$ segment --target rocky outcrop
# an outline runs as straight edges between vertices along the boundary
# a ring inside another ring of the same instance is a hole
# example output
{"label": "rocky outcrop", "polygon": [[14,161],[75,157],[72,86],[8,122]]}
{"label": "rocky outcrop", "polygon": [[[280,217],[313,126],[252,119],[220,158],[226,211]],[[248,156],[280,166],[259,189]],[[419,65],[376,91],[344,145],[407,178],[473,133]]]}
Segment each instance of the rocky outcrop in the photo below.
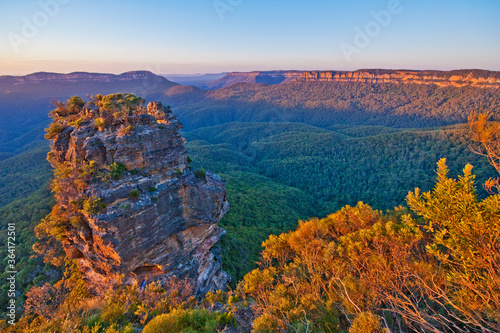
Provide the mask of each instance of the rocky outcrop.
{"label": "rocky outcrop", "polygon": [[[228,209],[224,184],[220,177],[210,172],[191,170],[183,140],[178,131],[182,126],[167,108],[158,102],[150,104],[139,112],[131,110],[126,119],[106,118],[98,106],[86,108],[80,112],[86,116],[80,126],[68,126],[53,139],[51,158],[53,165],[65,165],[73,170],[70,176],[60,179],[58,185],[61,189],[56,198],[62,210],[73,211],[79,204],[81,209],[72,214],[80,220],[68,228],[63,246],[67,256],[77,260],[84,277],[96,291],[116,281],[119,275],[125,275],[124,283],[141,282],[146,276],[150,279],[165,279],[172,276],[191,278],[197,295],[203,295],[208,291],[224,288],[229,278],[210,250],[225,232],[216,225]],[[77,185],[76,179],[82,179],[81,186]]]}

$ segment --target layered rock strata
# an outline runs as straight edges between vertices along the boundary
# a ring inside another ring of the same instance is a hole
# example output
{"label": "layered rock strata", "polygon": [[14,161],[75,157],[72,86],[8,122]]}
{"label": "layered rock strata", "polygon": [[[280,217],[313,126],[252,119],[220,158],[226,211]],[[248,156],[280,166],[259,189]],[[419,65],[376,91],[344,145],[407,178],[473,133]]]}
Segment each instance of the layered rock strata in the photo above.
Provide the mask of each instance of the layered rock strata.
{"label": "layered rock strata", "polygon": [[[57,165],[65,165],[80,172],[59,180],[58,185],[60,192],[55,196],[62,210],[70,211],[80,204],[81,209],[73,214],[81,220],[66,230],[67,236],[63,246],[67,256],[77,260],[84,277],[96,290],[117,281],[119,275],[125,276],[124,283],[140,282],[145,278],[162,280],[172,276],[191,279],[197,295],[203,295],[208,291],[225,288],[229,278],[210,250],[225,232],[216,225],[228,209],[224,182],[216,175],[210,172],[190,170],[183,137],[178,132],[182,126],[169,109],[157,102],[150,104],[139,113],[131,111],[126,119],[121,121],[99,118],[101,123],[95,121],[102,112],[98,107],[82,110],[87,115],[79,126],[68,126],[53,139],[50,160]],[[81,186],[75,185],[81,177]],[[85,173],[92,175],[84,178]]]}
{"label": "layered rock strata", "polygon": [[379,83],[412,84],[432,84],[444,87],[466,87],[491,88],[500,88],[500,79],[498,72],[476,71],[452,71],[448,72],[436,71],[420,71],[398,70],[360,70],[355,72],[341,71],[313,71],[303,72],[300,76],[293,79],[292,81],[331,82],[353,82],[370,83],[374,84]]}
{"label": "layered rock strata", "polygon": [[240,72],[228,73],[223,77],[210,83],[209,89],[216,89],[229,86],[229,85],[240,82],[255,83],[276,84],[294,82],[347,82],[377,84],[383,83],[402,84],[418,84],[435,85],[445,87],[466,87],[489,88],[500,88],[500,72],[496,72],[483,70],[456,70],[452,71],[410,70],[363,69],[355,71],[268,71]]}

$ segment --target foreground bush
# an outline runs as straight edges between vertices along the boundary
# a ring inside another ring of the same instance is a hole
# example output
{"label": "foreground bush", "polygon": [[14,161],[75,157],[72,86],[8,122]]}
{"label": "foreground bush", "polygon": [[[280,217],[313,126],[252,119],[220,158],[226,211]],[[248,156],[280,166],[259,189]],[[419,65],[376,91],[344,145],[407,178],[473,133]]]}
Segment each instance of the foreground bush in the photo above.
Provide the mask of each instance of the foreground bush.
{"label": "foreground bush", "polygon": [[256,309],[259,315],[254,324],[254,332],[294,331],[340,332],[348,329],[352,332],[416,331],[435,332],[500,332],[500,213],[500,195],[492,195],[482,200],[477,199],[471,165],[465,166],[464,173],[458,180],[447,178],[448,171],[444,159],[438,163],[438,182],[432,191],[421,194],[418,189],[408,195],[407,202],[414,215],[405,214],[405,209],[399,208],[387,216],[360,202],[356,207],[347,207],[325,218],[302,222],[296,231],[271,237],[263,243],[261,267],[246,275],[242,284],[244,291],[257,300]]}
{"label": "foreground bush", "polygon": [[191,310],[177,310],[177,309],[169,313],[160,315],[149,322],[144,328],[143,333],[180,333],[178,332],[191,333],[195,332],[206,333],[216,332],[216,329],[219,324],[218,315],[217,313],[207,311],[203,309]]}

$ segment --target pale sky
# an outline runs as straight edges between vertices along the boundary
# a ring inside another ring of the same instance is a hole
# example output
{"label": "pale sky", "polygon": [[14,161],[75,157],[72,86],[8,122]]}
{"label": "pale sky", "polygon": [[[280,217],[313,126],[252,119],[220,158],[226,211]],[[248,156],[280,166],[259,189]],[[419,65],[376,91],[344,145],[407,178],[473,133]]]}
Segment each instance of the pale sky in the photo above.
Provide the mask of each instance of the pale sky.
{"label": "pale sky", "polygon": [[83,71],[117,73],[133,70],[149,70],[160,74],[197,73],[283,69],[311,70],[316,69],[348,70],[364,68],[415,69],[451,69],[474,68],[500,70],[500,0],[353,0],[349,1],[331,0],[145,0],[141,1],[71,0],[0,0],[0,75],[22,75],[40,71],[63,72]]}

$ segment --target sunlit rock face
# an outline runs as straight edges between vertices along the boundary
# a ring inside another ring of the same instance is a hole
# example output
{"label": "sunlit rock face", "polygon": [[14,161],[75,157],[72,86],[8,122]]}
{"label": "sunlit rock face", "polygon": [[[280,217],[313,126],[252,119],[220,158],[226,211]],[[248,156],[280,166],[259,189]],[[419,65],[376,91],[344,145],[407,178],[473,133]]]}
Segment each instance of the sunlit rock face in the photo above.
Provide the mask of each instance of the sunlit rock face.
{"label": "sunlit rock face", "polygon": [[75,168],[83,162],[93,161],[95,170],[107,170],[112,163],[123,164],[126,169],[118,178],[94,177],[90,183],[80,189],[73,185],[63,188],[57,199],[61,207],[68,207],[82,196],[100,199],[103,209],[96,214],[86,213],[83,224],[69,230],[67,239],[63,244],[67,256],[78,260],[85,279],[97,290],[118,280],[118,276],[123,275],[123,283],[141,282],[144,278],[161,280],[175,275],[181,278],[188,277],[193,283],[197,295],[204,295],[208,291],[225,288],[230,277],[222,269],[211,249],[225,232],[216,225],[229,208],[224,183],[217,175],[210,172],[195,174],[189,166],[184,140],[178,132],[183,127],[167,108],[158,102],[147,105],[147,114],[137,115],[134,128],[123,132],[118,125],[100,129],[91,120],[77,127],[69,127],[62,131],[52,143],[54,158]]}
{"label": "sunlit rock face", "polygon": [[294,82],[346,82],[376,84],[386,83],[397,84],[419,84],[436,85],[444,87],[466,87],[489,88],[500,88],[500,73],[491,71],[481,70],[456,70],[452,71],[410,70],[363,69],[355,71],[265,71],[243,72],[228,73],[223,77],[210,83],[208,89],[216,89],[229,86],[239,82],[253,83],[276,84]]}
{"label": "sunlit rock face", "polygon": [[445,87],[467,87],[490,88],[500,88],[500,78],[497,72],[493,72],[477,70],[463,70],[444,72],[446,71],[420,71],[398,70],[360,70],[351,72],[345,71],[310,71],[301,73],[300,77],[295,77],[292,81],[329,82],[349,82],[372,83],[419,84],[432,84]]}

